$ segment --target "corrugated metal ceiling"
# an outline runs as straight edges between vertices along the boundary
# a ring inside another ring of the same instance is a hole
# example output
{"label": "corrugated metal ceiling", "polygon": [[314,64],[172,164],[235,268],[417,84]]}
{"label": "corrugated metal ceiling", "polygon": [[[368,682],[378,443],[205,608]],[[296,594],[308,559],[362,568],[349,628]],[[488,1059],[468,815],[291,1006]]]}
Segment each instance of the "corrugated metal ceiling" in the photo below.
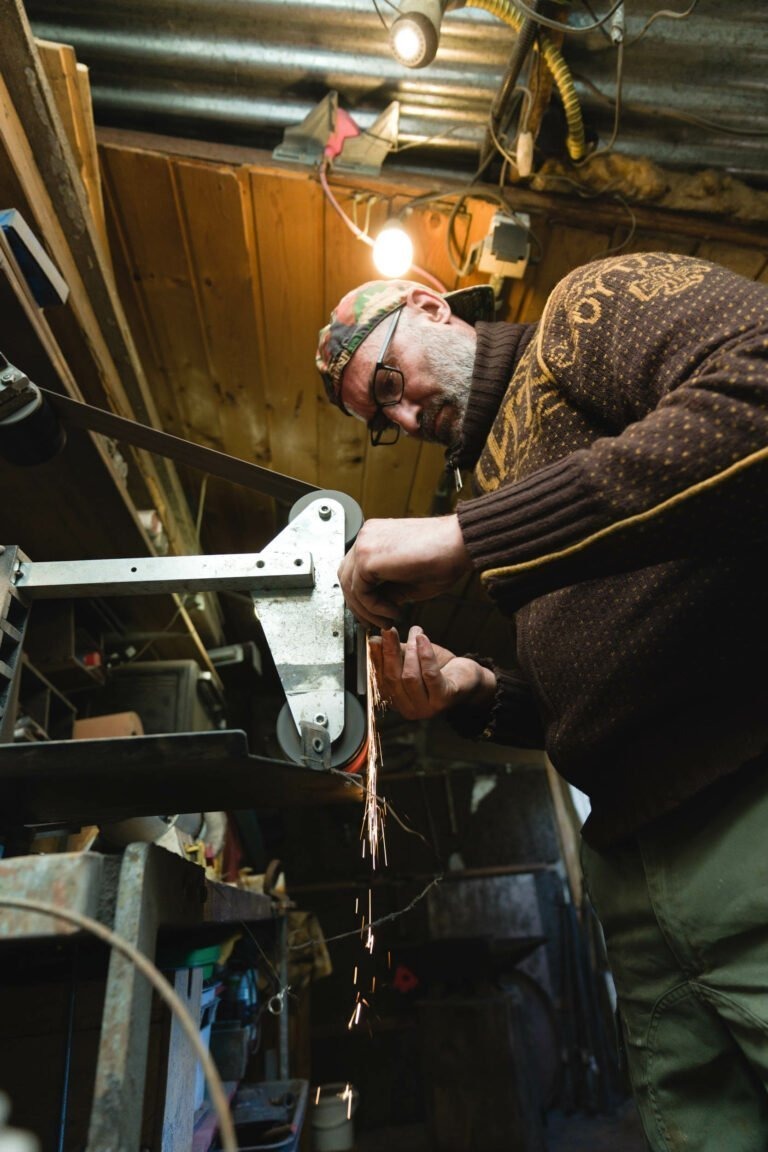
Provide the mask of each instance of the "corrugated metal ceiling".
{"label": "corrugated metal ceiling", "polygon": [[[36,36],[71,44],[90,70],[96,123],[271,149],[332,90],[365,131],[395,99],[400,103],[398,151],[385,162],[411,168],[474,172],[486,136],[488,115],[518,33],[506,21],[474,6],[446,13],[438,56],[428,68],[410,71],[393,60],[383,24],[392,21],[394,6],[385,1],[340,0],[29,0],[25,6]],[[624,155],[648,157],[664,167],[689,171],[711,168],[730,173],[757,187],[768,186],[768,8],[741,0],[704,0],[678,9],[685,19],[662,15],[660,3],[626,2],[619,130],[614,150]],[[564,37],[561,50],[573,80],[589,136],[603,148],[613,134],[618,55],[603,27]],[[569,24],[585,29],[611,9],[606,0],[596,10],[586,1],[570,5]]]}

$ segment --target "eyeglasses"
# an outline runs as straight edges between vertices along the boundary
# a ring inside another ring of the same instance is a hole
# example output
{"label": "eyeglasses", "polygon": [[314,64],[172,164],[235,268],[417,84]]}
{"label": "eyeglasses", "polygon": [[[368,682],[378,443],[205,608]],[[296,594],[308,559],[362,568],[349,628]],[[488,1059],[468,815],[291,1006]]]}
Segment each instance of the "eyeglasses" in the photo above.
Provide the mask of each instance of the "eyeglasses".
{"label": "eyeglasses", "polygon": [[403,306],[401,305],[393,314],[385,335],[371,378],[370,394],[376,407],[376,413],[368,422],[371,446],[391,445],[397,442],[401,428],[386,417],[385,409],[397,405],[403,397],[405,384],[403,372],[385,363],[387,353],[401,315]]}

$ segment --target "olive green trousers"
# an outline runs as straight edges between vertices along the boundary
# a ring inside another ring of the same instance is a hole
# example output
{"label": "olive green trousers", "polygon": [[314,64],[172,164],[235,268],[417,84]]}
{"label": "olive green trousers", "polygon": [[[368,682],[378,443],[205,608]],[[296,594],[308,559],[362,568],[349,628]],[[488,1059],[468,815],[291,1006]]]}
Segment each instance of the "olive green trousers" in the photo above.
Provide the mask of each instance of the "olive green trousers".
{"label": "olive green trousers", "polygon": [[638,835],[631,844],[599,853],[583,843],[582,860],[587,888],[601,922],[617,994],[629,1076],[649,1147],[656,1152],[763,1152],[768,1148],[768,769],[737,772],[724,789],[720,785]]}

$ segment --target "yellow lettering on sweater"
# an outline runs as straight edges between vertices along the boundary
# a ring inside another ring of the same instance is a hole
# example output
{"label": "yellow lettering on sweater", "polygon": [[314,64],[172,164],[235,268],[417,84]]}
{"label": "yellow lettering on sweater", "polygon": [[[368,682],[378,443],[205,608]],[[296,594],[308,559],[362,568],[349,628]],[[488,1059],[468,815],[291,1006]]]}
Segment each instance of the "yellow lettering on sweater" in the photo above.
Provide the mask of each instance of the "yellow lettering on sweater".
{"label": "yellow lettering on sweater", "polygon": [[476,468],[475,481],[480,491],[489,492],[498,489],[502,476],[506,482],[524,477],[530,469],[528,465],[530,453],[541,445],[544,428],[556,412],[567,408],[565,401],[552,386],[549,378],[537,372],[532,356],[527,371],[515,388],[510,388],[487,440],[484,450]]}

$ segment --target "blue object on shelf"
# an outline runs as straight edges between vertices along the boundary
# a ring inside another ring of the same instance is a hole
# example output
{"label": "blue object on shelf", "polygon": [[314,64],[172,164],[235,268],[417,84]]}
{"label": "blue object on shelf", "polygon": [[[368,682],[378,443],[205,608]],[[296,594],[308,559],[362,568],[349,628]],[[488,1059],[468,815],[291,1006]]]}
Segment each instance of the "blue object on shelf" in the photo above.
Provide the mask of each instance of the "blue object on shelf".
{"label": "blue object on shelf", "polygon": [[63,304],[68,299],[69,288],[43,247],[17,209],[0,210],[0,226],[16,261],[36,302],[40,307]]}

